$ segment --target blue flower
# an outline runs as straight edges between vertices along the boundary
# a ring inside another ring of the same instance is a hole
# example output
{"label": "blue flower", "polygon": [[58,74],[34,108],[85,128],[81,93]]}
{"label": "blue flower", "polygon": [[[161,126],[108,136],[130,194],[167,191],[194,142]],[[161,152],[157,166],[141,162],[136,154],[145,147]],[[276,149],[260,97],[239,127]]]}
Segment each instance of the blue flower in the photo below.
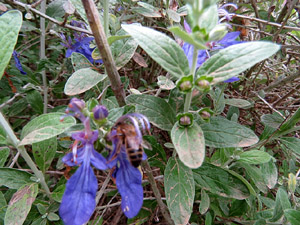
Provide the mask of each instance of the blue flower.
{"label": "blue flower", "polygon": [[17,69],[22,73],[20,74],[26,75],[27,73],[23,70],[22,66],[18,57],[19,57],[19,55],[14,49],[13,54],[13,56],[15,61],[15,65]]}
{"label": "blue flower", "polygon": [[[138,168],[139,163],[135,163],[140,160],[145,160],[147,157],[145,153],[141,151],[142,137],[142,132],[149,131],[150,127],[148,119],[144,116],[137,113],[133,113],[120,117],[108,135],[108,137],[112,142],[113,150],[108,159],[108,166],[115,169],[112,175],[116,180],[116,184],[122,198],[121,207],[125,215],[129,218],[136,216],[140,210],[143,204],[142,174]],[[129,150],[134,150],[137,155],[131,153],[130,157],[128,154]],[[139,123],[141,124],[142,128],[139,128]]]}
{"label": "blue flower", "polygon": [[[80,53],[82,54],[92,63],[96,62],[97,63],[102,63],[102,60],[94,60],[92,57],[92,53],[95,48],[90,48],[90,42],[94,40],[94,38],[90,37],[83,33],[75,32],[74,35],[74,42],[71,37],[66,38],[64,34],[60,34],[60,36],[63,42],[61,43],[64,47],[68,48],[67,49],[65,57],[69,58],[72,54],[74,52]],[[79,22],[75,20],[71,21],[71,25],[84,29],[86,28],[84,23]]]}
{"label": "blue flower", "polygon": [[91,164],[99,170],[104,170],[108,168],[106,159],[94,149],[94,143],[98,138],[98,130],[92,131],[90,126],[90,122],[89,118],[85,117],[82,111],[85,106],[85,103],[79,99],[73,98],[70,103],[68,109],[65,111],[69,114],[74,116],[82,121],[85,127],[84,131],[74,132],[71,137],[75,140],[72,147],[72,151],[63,157],[62,161],[69,166],[80,166],[77,170],[67,182],[66,187],[59,210],[59,214],[66,225],[81,225],[88,222],[93,213],[96,206],[95,198],[98,187],[98,182],[91,166]]}

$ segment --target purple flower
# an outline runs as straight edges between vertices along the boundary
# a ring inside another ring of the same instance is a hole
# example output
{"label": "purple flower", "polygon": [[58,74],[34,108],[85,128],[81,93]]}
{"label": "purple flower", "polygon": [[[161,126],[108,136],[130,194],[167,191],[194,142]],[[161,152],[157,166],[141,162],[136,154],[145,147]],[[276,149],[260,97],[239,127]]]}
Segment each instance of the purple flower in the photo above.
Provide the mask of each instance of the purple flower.
{"label": "purple flower", "polygon": [[18,57],[19,57],[19,55],[14,49],[13,54],[13,56],[15,61],[15,65],[17,69],[22,73],[20,74],[26,75],[27,73],[23,70],[22,66]]}
{"label": "purple flower", "polygon": [[[102,60],[94,60],[92,57],[92,53],[95,48],[90,48],[90,42],[94,40],[94,38],[90,37],[83,33],[78,32],[74,32],[74,42],[71,37],[66,38],[64,34],[60,34],[60,36],[63,42],[61,43],[64,47],[68,48],[67,49],[65,57],[69,58],[72,54],[74,52],[80,53],[82,54],[92,63],[96,62],[97,63],[102,63]],[[71,21],[71,25],[84,29],[86,28],[85,24],[81,22],[75,21]]]}
{"label": "purple flower", "polygon": [[63,157],[62,161],[69,166],[80,166],[77,170],[67,182],[66,187],[59,210],[59,214],[66,225],[81,225],[87,222],[92,215],[96,206],[95,198],[98,187],[98,182],[91,166],[91,164],[99,170],[104,170],[108,168],[106,159],[94,149],[94,143],[98,138],[98,130],[92,131],[90,126],[90,122],[89,118],[85,117],[82,111],[85,105],[83,101],[73,98],[70,103],[66,111],[70,115],[74,116],[82,121],[85,127],[84,131],[73,132],[72,137],[75,141],[72,147],[72,151]]}
{"label": "purple flower", "polygon": [[[113,150],[108,159],[108,166],[111,168],[115,167],[114,173],[112,175],[116,180],[116,184],[122,198],[121,207],[125,215],[129,218],[136,216],[140,210],[143,204],[142,174],[137,167],[139,166],[139,162],[146,159],[147,157],[141,148],[142,138],[142,132],[149,131],[150,127],[148,119],[144,116],[137,113],[133,113],[120,117],[108,135],[108,137],[112,142]],[[138,128],[141,123],[142,129]]]}
{"label": "purple flower", "polygon": [[108,115],[108,111],[106,107],[102,105],[98,105],[94,107],[93,110],[95,120],[101,120],[107,117]]}

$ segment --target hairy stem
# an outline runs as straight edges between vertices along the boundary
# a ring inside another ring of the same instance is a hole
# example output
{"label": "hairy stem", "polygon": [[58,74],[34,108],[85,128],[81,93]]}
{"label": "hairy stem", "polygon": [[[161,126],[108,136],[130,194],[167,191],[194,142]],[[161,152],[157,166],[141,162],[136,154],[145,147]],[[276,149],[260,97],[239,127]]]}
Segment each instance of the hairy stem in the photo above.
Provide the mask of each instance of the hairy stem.
{"label": "hairy stem", "polygon": [[0,113],[0,124],[4,129],[8,137],[11,141],[15,148],[16,148],[27,164],[38,179],[42,186],[49,198],[50,196],[50,191],[45,181],[45,179],[43,173],[38,169],[33,161],[27,152],[24,146],[18,146],[19,142],[20,142],[14,133],[12,129],[6,120],[1,112]]}
{"label": "hairy stem", "polygon": [[103,62],[108,76],[111,83],[112,92],[113,91],[120,107],[125,105],[125,92],[122,86],[121,80],[119,75],[109,47],[107,39],[105,35],[103,27],[101,23],[98,11],[93,0],[82,0],[83,5],[85,9],[88,20],[96,42],[98,48],[102,57]]}
{"label": "hairy stem", "polygon": [[[192,73],[194,78],[193,80],[195,80],[195,74],[197,62],[198,53],[198,49],[194,48],[196,47],[194,45],[193,56],[193,60],[192,64],[191,73]],[[184,113],[189,111],[189,109],[191,104],[192,98],[192,91],[188,93],[187,93],[185,98],[184,109]]]}

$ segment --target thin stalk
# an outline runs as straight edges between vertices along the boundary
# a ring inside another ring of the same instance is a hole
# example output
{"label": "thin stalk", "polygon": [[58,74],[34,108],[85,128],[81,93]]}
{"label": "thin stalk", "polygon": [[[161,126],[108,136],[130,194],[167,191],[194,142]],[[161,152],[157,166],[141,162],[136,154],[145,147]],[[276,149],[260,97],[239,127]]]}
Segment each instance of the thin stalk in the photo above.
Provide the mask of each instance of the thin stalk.
{"label": "thin stalk", "polygon": [[[197,62],[198,52],[198,48],[197,50],[194,46],[193,55],[193,60],[192,65],[191,72],[193,75],[194,80],[193,78],[194,81],[196,77],[195,74]],[[192,91],[188,93],[187,93],[185,98],[184,109],[184,113],[188,112],[191,104],[192,98]]]}
{"label": "thin stalk", "polygon": [[150,184],[156,199],[159,206],[161,210],[163,216],[169,225],[174,225],[174,223],[170,216],[169,212],[167,207],[162,200],[162,198],[158,188],[154,177],[152,173],[151,168],[147,160],[146,160],[144,161],[143,161],[142,165],[148,177],[148,180]]}
{"label": "thin stalk", "polygon": [[104,0],[103,2],[103,6],[104,14],[103,12],[104,27],[104,31],[107,37],[109,36],[109,0]]}
{"label": "thin stalk", "polygon": [[82,0],[82,3],[85,9],[86,14],[92,31],[98,48],[102,57],[103,62],[108,76],[111,83],[111,87],[118,102],[119,106],[123,106],[126,105],[125,98],[125,92],[122,85],[119,74],[112,56],[108,42],[102,25],[100,19],[98,11],[93,0]]}
{"label": "thin stalk", "polygon": [[19,140],[14,133],[12,129],[6,120],[1,112],[0,113],[0,124],[4,129],[7,135],[11,141],[15,148],[16,148],[27,164],[38,179],[42,186],[49,198],[51,194],[49,189],[45,181],[45,179],[43,173],[38,169],[33,161],[27,152],[24,146],[18,146],[18,145],[20,141]]}
{"label": "thin stalk", "polygon": [[[45,51],[45,39],[46,33],[45,22],[45,18],[41,17],[40,18],[40,28],[41,32],[40,43],[40,58],[41,60],[46,58]],[[43,88],[43,96],[44,102],[43,113],[47,113],[48,97],[48,93],[47,80],[45,68],[42,72]],[[45,0],[41,2],[41,7],[40,9],[41,13],[45,14],[46,10],[46,0]]]}

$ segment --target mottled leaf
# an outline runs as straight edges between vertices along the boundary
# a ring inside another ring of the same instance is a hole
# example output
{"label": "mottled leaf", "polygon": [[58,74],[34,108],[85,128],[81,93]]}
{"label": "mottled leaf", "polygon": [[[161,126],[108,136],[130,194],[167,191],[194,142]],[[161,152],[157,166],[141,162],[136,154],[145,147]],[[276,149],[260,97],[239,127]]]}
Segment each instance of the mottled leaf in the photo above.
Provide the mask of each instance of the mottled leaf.
{"label": "mottled leaf", "polygon": [[180,160],[173,158],[169,158],[166,168],[164,178],[166,198],[167,204],[172,218],[175,224],[180,224],[184,225],[188,223],[190,217],[192,212],[195,193],[195,189],[193,175],[192,170],[182,164]]}
{"label": "mottled leaf", "polygon": [[[115,63],[118,70],[119,69],[126,65],[130,60],[133,56],[136,50],[138,45],[133,38],[129,37],[130,38],[126,38],[118,40],[112,43],[111,48],[112,53],[113,57],[115,59]],[[123,36],[127,33],[122,29],[115,34],[119,36]]]}
{"label": "mottled leaf", "polygon": [[268,126],[276,129],[283,123],[284,119],[285,118],[282,118],[279,114],[275,113],[271,114],[264,114],[261,118],[262,123],[266,126]]}
{"label": "mottled leaf", "polygon": [[201,127],[204,133],[205,143],[207,146],[219,148],[232,147],[245,147],[250,146],[258,142],[258,138],[252,130],[235,122],[226,119],[221,117],[215,117],[210,119],[210,123],[202,124]]}
{"label": "mottled leaf", "polygon": [[239,157],[238,161],[243,162],[250,164],[260,164],[269,162],[271,159],[273,157],[266,152],[257,150],[249,150],[251,151],[246,151],[240,154]]}
{"label": "mottled leaf", "polygon": [[240,108],[246,108],[252,105],[251,104],[249,101],[242,99],[225,99],[225,104],[233,106]]}
{"label": "mottled leaf", "polygon": [[35,160],[36,163],[43,173],[45,173],[50,166],[52,161],[54,158],[57,148],[57,141],[56,137],[54,137],[37,143],[33,143],[32,145],[32,149]]}
{"label": "mottled leaf", "polygon": [[282,144],[283,144],[289,149],[295,153],[299,155],[300,155],[300,140],[299,138],[291,137],[283,137],[279,139]]}
{"label": "mottled leaf", "polygon": [[178,125],[177,121],[171,131],[171,137],[172,141],[181,161],[187,166],[191,168],[197,168],[201,166],[203,162],[205,155],[205,142],[203,133],[200,127],[195,123],[194,122],[193,126],[187,127],[182,127]]}
{"label": "mottled leaf", "polygon": [[174,111],[171,107],[164,99],[157,97],[149,95],[130,95],[126,98],[126,102],[129,104],[134,104],[136,108],[136,111],[144,115],[148,118],[150,122],[161,129],[165,130],[170,131],[175,123],[175,120],[176,116]]}
{"label": "mottled leaf", "polygon": [[157,83],[161,89],[166,90],[171,90],[175,88],[176,86],[172,80],[164,76],[158,76],[158,81]]}
{"label": "mottled leaf", "polygon": [[89,24],[88,20],[86,16],[85,10],[81,1],[82,0],[70,0],[70,1],[75,8],[76,10],[84,21],[85,21],[86,24]]}
{"label": "mottled leaf", "polygon": [[32,183],[32,180],[29,178],[33,176],[32,175],[26,172],[11,168],[0,168],[0,186],[5,186],[11,189],[19,189],[20,187],[29,183]]}
{"label": "mottled leaf", "polygon": [[10,60],[15,46],[18,38],[18,34],[20,30],[22,23],[22,14],[20,11],[16,10],[10,10],[0,16],[0,79],[2,78],[4,71],[8,64]]}
{"label": "mottled leaf", "polygon": [[27,185],[20,188],[12,197],[9,203],[5,216],[5,224],[8,225],[22,225],[25,220],[38,193],[38,184],[34,183],[33,184]]}
{"label": "mottled leaf", "polygon": [[264,180],[268,188],[270,189],[274,188],[277,183],[278,175],[276,164],[272,161],[274,160],[270,160],[269,162],[260,165],[260,166],[263,177]]}
{"label": "mottled leaf", "polygon": [[62,122],[61,120],[60,122],[61,117],[66,114],[60,113],[47,113],[49,114],[44,114],[34,119],[24,126],[24,127],[21,134],[21,141],[18,145],[25,145],[39,142],[56,136],[62,133],[68,129],[70,127],[76,124],[76,122],[75,118],[71,117],[65,117]]}
{"label": "mottled leaf", "polygon": [[91,68],[93,66],[90,62],[83,54],[75,52],[73,52],[71,56],[71,60],[73,67],[75,71],[86,68]]}
{"label": "mottled leaf", "polygon": [[162,17],[162,14],[160,13],[158,8],[156,8],[153,6],[145,2],[138,2],[138,5],[142,7],[135,7],[131,10],[134,10],[132,11],[138,13],[146,17],[158,17],[156,18]]}
{"label": "mottled leaf", "polygon": [[102,74],[101,74],[89,68],[84,68],[76,71],[70,76],[65,85],[64,92],[67,95],[71,96],[79,94],[84,92],[90,89],[99,83],[99,82],[104,80],[107,76],[108,75]]}
{"label": "mottled leaf", "polygon": [[150,56],[161,66],[168,72],[172,75],[178,78],[189,75],[190,71],[188,61],[183,50],[174,40],[162,33],[157,31],[150,28],[145,27],[136,25],[122,25],[122,28],[131,35],[134,39],[147,53]]}
{"label": "mottled leaf", "polygon": [[245,169],[247,174],[248,174],[254,183],[255,185],[261,192],[266,193],[267,193],[268,190],[263,178],[261,170],[255,166],[250,165],[246,163],[240,163]]}
{"label": "mottled leaf", "polygon": [[209,196],[203,188],[201,191],[201,201],[199,207],[199,211],[202,215],[206,213],[209,208],[210,204],[210,200]]}
{"label": "mottled leaf", "polygon": [[0,149],[0,167],[3,167],[4,166],[7,159],[9,155],[10,151],[11,150],[7,147],[4,147]]}
{"label": "mottled leaf", "polygon": [[291,209],[286,209],[285,211],[284,209],[284,214],[288,221],[289,223],[290,221],[291,225],[299,225],[300,217],[300,212],[299,210]]}
{"label": "mottled leaf", "polygon": [[201,76],[212,77],[214,78],[211,84],[215,84],[224,81],[237,75],[261,61],[271,56],[279,50],[280,46],[276,44],[269,42],[262,42],[254,41],[252,42],[247,42],[230,46],[226,48],[221,50],[206,61],[202,65],[197,72],[197,76]]}
{"label": "mottled leaf", "polygon": [[227,171],[221,168],[211,164],[207,163],[203,163],[201,167],[193,170],[194,178],[196,186],[198,186],[214,194],[219,195],[223,197],[233,198],[242,200],[247,198],[251,195],[247,187],[241,180],[237,178]]}

